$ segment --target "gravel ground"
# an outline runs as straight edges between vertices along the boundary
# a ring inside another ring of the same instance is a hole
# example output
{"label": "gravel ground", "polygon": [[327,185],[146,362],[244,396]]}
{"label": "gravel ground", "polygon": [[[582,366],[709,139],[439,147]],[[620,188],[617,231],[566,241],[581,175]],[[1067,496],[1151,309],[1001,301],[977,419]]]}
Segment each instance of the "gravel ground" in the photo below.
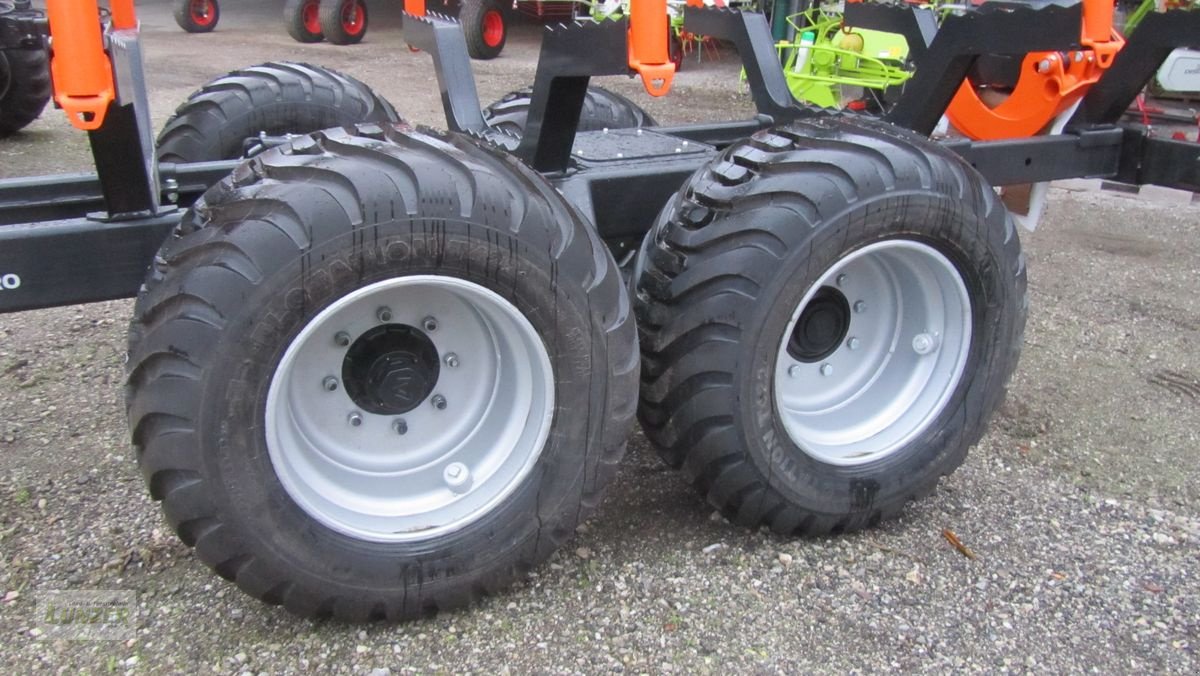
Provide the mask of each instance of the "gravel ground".
{"label": "gravel ground", "polygon": [[[1163,201],[1088,191],[1054,190],[1043,229],[1026,237],[1033,302],[1025,352],[1007,403],[963,468],[899,520],[867,533],[828,539],[786,539],[729,526],[658,462],[639,433],[601,510],[558,555],[517,588],[470,609],[408,624],[359,626],[303,621],[244,596],[203,567],[166,527],[130,456],[121,398],[124,331],[131,304],[118,302],[1,316],[0,323],[0,662],[7,672],[265,673],[325,670],[338,673],[463,672],[742,672],[1007,671],[1196,673],[1200,640],[1200,464],[1195,461],[1200,414],[1200,208],[1173,194]],[[346,70],[373,85],[414,121],[437,124],[440,106],[429,60],[399,45],[390,6],[376,8],[368,42],[354,49],[296,45],[278,26],[276,3],[227,3],[218,33],[188,37],[175,28],[166,2],[139,2],[146,26],[146,49],[156,122],[197,85],[234,67],[271,58],[306,59]],[[132,639],[118,641],[68,641],[47,637],[35,604],[41,591],[88,589],[132,590],[137,601]],[[645,104],[663,122],[732,117],[748,109],[729,58],[688,65],[674,97]],[[86,169],[87,147],[56,112],[49,112],[25,134],[0,143],[0,176]],[[532,80],[536,28],[518,29],[503,58],[477,65],[481,98],[491,100]],[[948,528],[974,556],[969,559],[943,537]],[[619,80],[612,86],[635,95],[637,84]]]}

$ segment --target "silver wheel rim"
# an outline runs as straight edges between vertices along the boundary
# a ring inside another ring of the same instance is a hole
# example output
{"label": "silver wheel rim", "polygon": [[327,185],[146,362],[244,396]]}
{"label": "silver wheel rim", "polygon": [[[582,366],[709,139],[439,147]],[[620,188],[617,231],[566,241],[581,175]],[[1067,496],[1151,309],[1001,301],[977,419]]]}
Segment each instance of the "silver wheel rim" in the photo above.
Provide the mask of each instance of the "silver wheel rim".
{"label": "silver wheel rim", "polygon": [[[874,462],[892,454],[927,429],[946,405],[962,378],[971,341],[971,307],[967,290],[957,269],[945,256],[928,245],[912,240],[896,239],[871,244],[840,259],[813,284],[791,316],[777,354],[774,385],[776,411],[792,442],[808,455],[824,463],[845,466]],[[807,326],[815,311],[804,312],[818,297],[840,306],[839,294],[848,310],[848,321],[827,354],[806,353],[798,360],[794,332]]]}
{"label": "silver wheel rim", "polygon": [[[461,529],[486,514],[515,491],[534,466],[549,435],[554,411],[554,381],[549,355],[535,328],[510,301],[477,284],[451,277],[419,275],[377,282],[344,296],[317,315],[288,347],[271,381],[265,412],[266,443],[273,467],[286,492],[309,515],[334,530],[359,539],[386,542],[427,540]],[[370,412],[349,393],[343,369],[352,348],[379,326],[418,327],[436,349],[439,370],[431,390],[414,408],[400,414]]]}

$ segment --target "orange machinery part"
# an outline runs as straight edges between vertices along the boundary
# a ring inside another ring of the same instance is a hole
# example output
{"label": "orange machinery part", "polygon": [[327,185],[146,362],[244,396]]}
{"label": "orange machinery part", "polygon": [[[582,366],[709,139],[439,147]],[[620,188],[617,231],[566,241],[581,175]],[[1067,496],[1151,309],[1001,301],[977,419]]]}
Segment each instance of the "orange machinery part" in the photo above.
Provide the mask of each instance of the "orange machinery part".
{"label": "orange machinery part", "polygon": [[133,29],[137,27],[137,20],[134,5],[134,0],[110,0],[110,10],[114,29],[119,30]]}
{"label": "orange machinery part", "polygon": [[[71,125],[83,130],[94,130],[102,127],[109,105],[117,98],[111,61],[105,50],[97,0],[48,0],[46,9],[50,27],[52,53],[51,68],[55,100],[67,114]],[[133,0],[111,0],[112,25],[117,29],[132,29],[138,26]]]}
{"label": "orange machinery part", "polygon": [[425,0],[404,0],[404,11],[409,14],[415,16],[426,16],[426,4]]}
{"label": "orange machinery part", "polygon": [[675,66],[668,58],[667,40],[669,28],[666,0],[630,0],[630,10],[628,44],[628,67],[641,76],[644,88],[652,96],[663,96],[669,92],[675,71]]}
{"label": "orange machinery part", "polygon": [[956,129],[974,140],[992,140],[1027,137],[1038,134],[1056,117],[1078,102],[1111,64],[1124,42],[1112,27],[1113,0],[1083,0],[1083,17],[1081,29],[1081,50],[1064,53],[1052,52],[1029,53],[1023,60],[1019,79],[1012,92],[998,105],[988,106],[969,82],[964,81],[947,110],[947,116]]}

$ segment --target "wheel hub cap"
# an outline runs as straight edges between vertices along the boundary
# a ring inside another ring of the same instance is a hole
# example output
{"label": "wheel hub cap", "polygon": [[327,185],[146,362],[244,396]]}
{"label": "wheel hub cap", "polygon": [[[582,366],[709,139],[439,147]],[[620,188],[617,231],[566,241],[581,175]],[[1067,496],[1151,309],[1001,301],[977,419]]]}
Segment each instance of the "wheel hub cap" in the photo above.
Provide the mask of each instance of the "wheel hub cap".
{"label": "wheel hub cap", "polygon": [[806,304],[797,321],[788,344],[788,354],[795,360],[806,363],[810,363],[823,359],[837,350],[849,329],[851,308],[844,295],[839,291],[830,287],[822,287],[811,301]]}
{"label": "wheel hub cap", "polygon": [[775,406],[781,422],[796,447],[817,460],[834,465],[857,465],[879,460],[900,449],[928,428],[943,410],[962,378],[971,341],[971,306],[965,284],[953,263],[933,247],[914,240],[895,239],[875,243],[846,255],[817,279],[794,312],[780,343],[774,375]]}
{"label": "wheel hub cap", "polygon": [[534,326],[511,302],[485,287],[452,276],[417,275],[376,282],[343,296],[314,316],[287,347],[272,378],[265,408],[265,439],[272,465],[285,491],[302,510],[327,527],[358,539],[385,542],[425,540],[464,528],[490,512],[516,491],[533,469],[550,434],[555,405],[554,378],[548,351]]}
{"label": "wheel hub cap", "polygon": [[413,410],[431,394],[438,379],[440,368],[439,356],[435,345],[423,331],[407,325],[389,324],[372,329],[359,338],[349,349],[343,362],[342,375],[347,392],[353,401],[368,412],[383,415],[399,415]]}

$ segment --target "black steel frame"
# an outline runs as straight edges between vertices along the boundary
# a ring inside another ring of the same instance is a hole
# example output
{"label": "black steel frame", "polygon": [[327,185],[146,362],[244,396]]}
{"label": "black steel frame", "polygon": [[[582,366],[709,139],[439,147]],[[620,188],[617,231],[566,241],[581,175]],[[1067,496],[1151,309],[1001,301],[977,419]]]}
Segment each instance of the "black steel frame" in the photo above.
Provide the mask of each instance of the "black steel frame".
{"label": "black steel frame", "polygon": [[[793,100],[777,61],[770,30],[763,16],[727,10],[688,8],[684,23],[688,31],[730,40],[743,58],[757,115],[749,120],[653,129],[575,133],[588,82],[594,76],[627,73],[625,21],[548,28],[543,43],[524,139],[499,139],[554,184],[594,222],[600,234],[616,248],[636,242],[647,231],[656,212],[688,176],[728,144],[766,128],[816,114]],[[91,135],[98,173],[0,180],[0,313],[126,297],[135,294],[157,249],[186,206],[236,167],[237,161],[157,166],[151,161],[136,35],[109,36],[122,94],[104,128]],[[1007,141],[948,143],[996,186],[1075,177],[1095,177],[1200,191],[1200,144],[1156,138],[1137,125],[1118,125],[1119,115],[1175,46],[1200,47],[1200,12],[1175,12],[1150,16],[1089,96],[1064,135]],[[923,51],[920,68],[887,118],[892,123],[924,133],[931,131],[976,58],[983,54],[1075,49],[1080,10],[1052,6],[1042,10],[986,11],[947,20],[931,41],[925,20],[895,13],[864,14],[869,21],[893,21]],[[449,129],[497,140],[483,121],[462,31],[444,16],[407,19],[405,39],[433,55]]]}

